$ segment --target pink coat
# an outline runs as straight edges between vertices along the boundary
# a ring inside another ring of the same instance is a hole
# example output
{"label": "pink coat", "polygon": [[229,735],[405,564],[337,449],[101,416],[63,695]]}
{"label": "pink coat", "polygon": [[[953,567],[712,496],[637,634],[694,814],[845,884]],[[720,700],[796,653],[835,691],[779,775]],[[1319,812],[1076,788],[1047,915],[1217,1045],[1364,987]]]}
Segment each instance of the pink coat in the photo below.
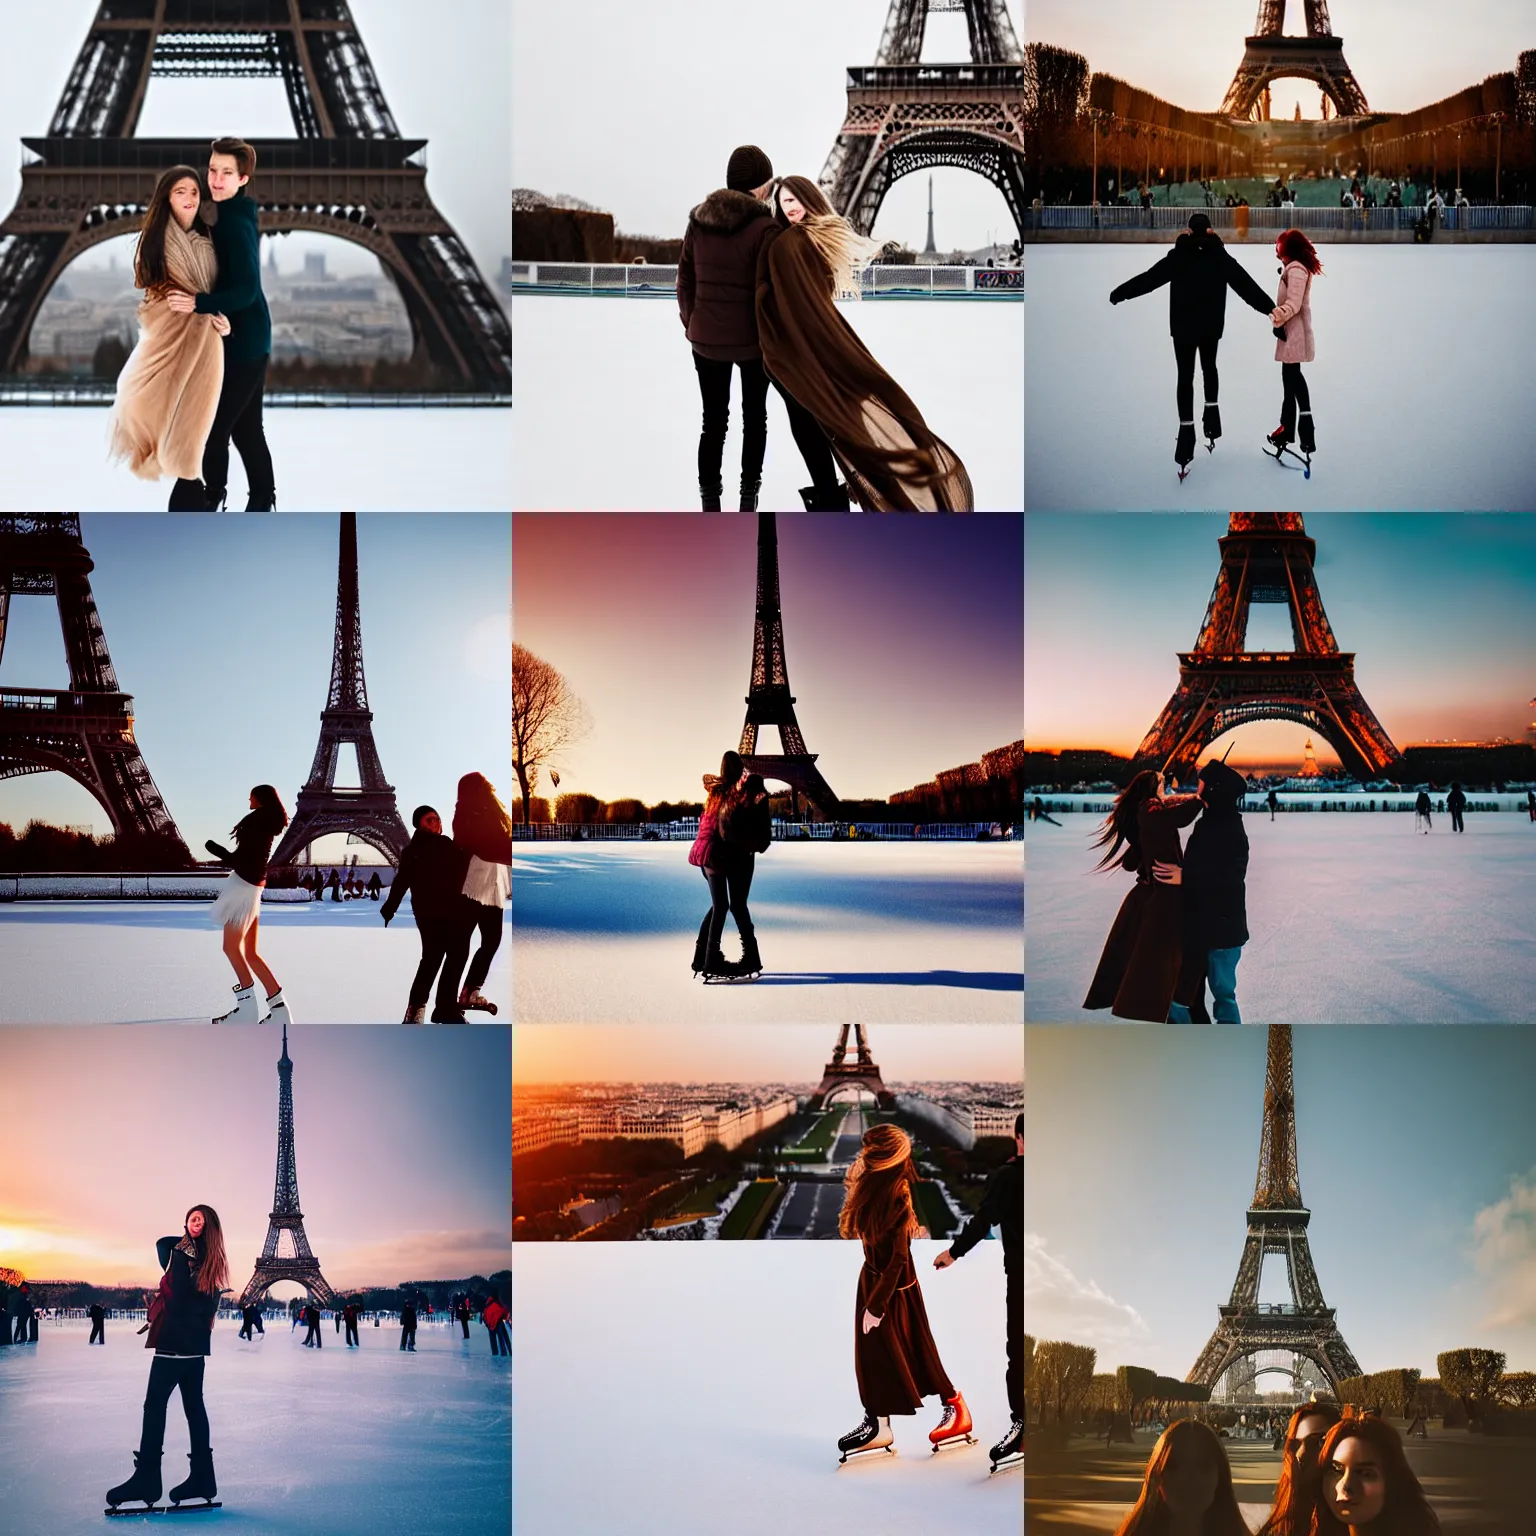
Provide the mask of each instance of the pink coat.
{"label": "pink coat", "polygon": [[1285,267],[1281,276],[1276,305],[1286,332],[1285,339],[1276,341],[1275,360],[1281,363],[1309,363],[1315,360],[1315,350],[1310,299],[1312,276],[1301,262],[1291,261]]}

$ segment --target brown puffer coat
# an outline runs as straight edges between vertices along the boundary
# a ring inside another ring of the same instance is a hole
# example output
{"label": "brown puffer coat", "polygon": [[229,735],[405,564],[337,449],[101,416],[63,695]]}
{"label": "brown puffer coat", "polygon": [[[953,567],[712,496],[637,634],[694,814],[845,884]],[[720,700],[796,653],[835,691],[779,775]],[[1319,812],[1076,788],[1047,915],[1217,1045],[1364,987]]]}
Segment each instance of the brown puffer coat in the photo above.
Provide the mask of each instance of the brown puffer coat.
{"label": "brown puffer coat", "polygon": [[691,212],[678,265],[677,292],[681,320],[692,348],[703,357],[719,361],[750,361],[761,357],[754,310],[758,256],[767,240],[779,232],[768,206],[746,193],[721,188],[711,194]]}

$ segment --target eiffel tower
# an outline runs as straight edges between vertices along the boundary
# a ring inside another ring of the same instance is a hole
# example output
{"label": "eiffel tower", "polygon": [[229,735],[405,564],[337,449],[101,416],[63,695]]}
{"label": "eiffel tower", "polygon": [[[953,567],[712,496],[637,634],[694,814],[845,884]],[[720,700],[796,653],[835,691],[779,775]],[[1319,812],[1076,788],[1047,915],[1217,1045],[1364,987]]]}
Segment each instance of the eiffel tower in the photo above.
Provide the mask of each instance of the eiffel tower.
{"label": "eiffel tower", "polygon": [[[273,1203],[267,1236],[253,1274],[241,1294],[238,1305],[244,1307],[260,1301],[272,1285],[286,1280],[303,1284],[310,1297],[318,1306],[333,1306],[337,1298],[322,1274],[318,1260],[309,1248],[297,1188],[292,1091],[293,1063],[289,1057],[284,1023],[278,1070],[280,1083],[278,1152]],[[288,1233],[291,1255],[279,1252],[283,1232]]]}
{"label": "eiffel tower", "polygon": [[[1334,1310],[1326,1306],[1310,1253],[1306,1231],[1311,1216],[1301,1201],[1295,1134],[1291,1025],[1270,1025],[1268,1031],[1264,1113],[1257,1178],[1244,1247],[1229,1303],[1219,1308],[1220,1321],[1186,1380],[1212,1388],[1231,1370],[1230,1380],[1251,1381],[1253,1372],[1243,1367],[1255,1355],[1280,1350],[1316,1363],[1336,1391],[1341,1380],[1360,1374],[1360,1367],[1337,1329]],[[1258,1301],[1262,1263],[1266,1253],[1285,1256],[1292,1301],[1288,1304],[1265,1304]]]}
{"label": "eiffel tower", "polygon": [[[1136,752],[1136,765],[1186,773],[1206,745],[1234,727],[1260,719],[1280,719],[1302,724],[1331,743],[1348,773],[1363,779],[1383,771],[1400,756],[1358,689],[1354,675],[1354,654],[1340,652],[1323,608],[1314,573],[1315,541],[1306,536],[1302,513],[1230,513],[1228,534],[1220,540],[1222,562],[1194,652],[1180,654],[1179,686]],[[1285,604],[1290,611],[1293,651],[1260,654],[1244,650],[1250,604]]]}
{"label": "eiffel tower", "polygon": [[[944,165],[978,173],[1000,189],[1022,238],[1026,205],[1023,126],[1024,76],[1023,56],[1004,0],[893,0],[873,66],[848,69],[846,118],[818,181],[832,205],[867,237],[890,186],[902,176]],[[930,12],[964,12],[969,30],[971,62],[967,64],[920,64],[927,17]]]}
{"label": "eiffel tower", "polygon": [[[510,394],[510,325],[460,238],[430,199],[423,156],[427,141],[401,138],[346,0],[101,0],[45,137],[24,139],[27,157],[17,204],[0,228],[0,374],[21,370],[38,310],[66,267],[86,249],[137,228],[159,173],[177,163],[205,165],[208,140],[147,140],[134,137],[151,77],[271,77],[283,80],[297,137],[253,141],[259,161],[249,193],[261,203],[261,229],[268,234],[304,230],[337,236],[371,251],[398,287],[412,326],[416,357],[471,388]],[[21,47],[20,23],[9,28],[9,46]]]}
{"label": "eiffel tower", "polygon": [[847,1061],[850,1024],[840,1025],[838,1039],[830,1062],[825,1066],[822,1080],[809,1102],[812,1109],[823,1108],[832,1094],[840,1088],[855,1086],[874,1095],[880,1107],[889,1108],[895,1104],[894,1097],[884,1085],[879,1067],[873,1062],[865,1025],[861,1023],[851,1026],[856,1032],[855,1061]]}
{"label": "eiffel tower", "polygon": [[0,779],[50,771],[62,772],[85,788],[104,809],[117,836],[155,839],[159,856],[183,867],[192,863],[188,849],[151,776],[135,738],[133,698],[120,690],[88,577],[95,566],[83,544],[78,514],[72,513],[0,515],[0,654],[3,650],[11,594],[55,596],[69,672],[68,690],[43,690],[6,687],[0,693]]}
{"label": "eiffel tower", "polygon": [[[817,754],[809,754],[797,721],[787,677],[780,598],[775,513],[760,513],[758,524],[757,588],[752,676],[745,720],[738,750],[748,771],[790,785],[796,815],[800,793],[825,817],[830,817],[838,804],[837,797],[815,766]],[[760,724],[778,727],[782,752],[777,756],[757,754],[757,735]]]}
{"label": "eiffel tower", "polygon": [[1286,0],[1261,0],[1254,35],[1247,38],[1244,56],[1220,108],[1220,115],[1240,119],[1253,116],[1269,83],[1278,78],[1304,78],[1313,80],[1332,101],[1342,117],[1367,115],[1370,108],[1343,54],[1342,40],[1332,34],[1327,0],[1305,0],[1307,35],[1301,38],[1284,36]]}
{"label": "eiffel tower", "polygon": [[[381,852],[395,866],[409,839],[398,811],[393,786],[386,782],[373,737],[364,675],[358,590],[356,513],[340,514],[337,609],[331,678],[326,708],[322,709],[320,737],[308,780],[299,792],[294,814],[272,857],[272,865],[294,864],[314,840],[331,833],[346,833]],[[354,746],[360,781],[359,788],[338,788],[334,783],[341,746]]]}

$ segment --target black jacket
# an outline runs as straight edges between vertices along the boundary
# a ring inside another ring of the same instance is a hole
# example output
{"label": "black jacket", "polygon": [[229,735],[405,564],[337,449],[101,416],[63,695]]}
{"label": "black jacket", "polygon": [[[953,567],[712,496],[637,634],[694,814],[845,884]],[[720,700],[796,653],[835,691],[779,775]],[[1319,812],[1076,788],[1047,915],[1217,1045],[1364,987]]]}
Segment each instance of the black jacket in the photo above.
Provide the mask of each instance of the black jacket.
{"label": "black jacket", "polygon": [[414,1331],[417,1326],[417,1311],[413,1304],[407,1303],[401,1308],[401,1324],[404,1329]]}
{"label": "black jacket", "polygon": [[236,845],[233,851],[211,840],[204,843],[207,849],[232,868],[233,872],[252,885],[262,885],[267,877],[267,862],[276,839],[285,825],[276,811],[262,808],[249,812],[234,828]]}
{"label": "black jacket", "polygon": [[1179,236],[1172,250],[1145,272],[1113,289],[1111,303],[1144,295],[1165,284],[1170,284],[1170,332],[1176,340],[1195,341],[1223,336],[1227,287],[1267,318],[1275,306],[1273,301],[1232,255],[1213,231],[1206,231],[1200,236],[1188,231]]}
{"label": "black jacket", "polygon": [[755,804],[747,802],[728,803],[720,819],[720,836],[733,849],[753,854],[766,852],[772,843],[772,815],[770,802],[765,799]]}
{"label": "black jacket", "polygon": [[424,916],[429,922],[442,920],[455,910],[469,863],[469,853],[448,836],[417,829],[403,854],[381,909],[383,918],[392,918],[408,890],[412,893],[412,910],[419,922]]}
{"label": "black jacket", "polygon": [[[195,1268],[179,1245],[182,1239],[168,1235],[157,1241],[157,1255],[162,1270],[169,1270],[171,1285],[155,1349],[157,1355],[186,1356],[209,1356],[212,1324],[218,1308],[218,1297],[197,1289]],[[205,1249],[203,1239],[194,1241],[200,1266]]]}
{"label": "black jacket", "polygon": [[702,357],[721,361],[747,361],[760,358],[755,302],[759,258],[769,240],[779,232],[768,206],[744,192],[720,188],[692,210],[679,257],[677,288],[680,317],[691,345]]}
{"label": "black jacket", "polygon": [[1245,881],[1249,855],[1249,844],[1238,805],[1247,787],[1240,774],[1223,764],[1211,764],[1202,773],[1202,791],[1207,806],[1190,835],[1183,855],[1183,883],[1186,947],[1201,952],[1240,946],[1250,938],[1246,922]]}
{"label": "black jacket", "polygon": [[196,295],[196,311],[205,314],[223,313],[230,322],[230,333],[224,340],[225,360],[227,364],[254,362],[271,353],[272,339],[270,314],[261,286],[259,234],[259,209],[243,189],[232,198],[217,205],[217,219],[211,231],[218,268],[218,287],[211,293]]}
{"label": "black jacket", "polygon": [[1464,792],[1459,789],[1454,789],[1446,796],[1446,805],[1450,811],[1459,811],[1464,809],[1467,802]]}
{"label": "black jacket", "polygon": [[983,1240],[993,1225],[999,1226],[1005,1272],[1022,1272],[1024,1195],[1023,1184],[1023,1157],[1015,1156],[989,1176],[979,1208],[950,1245],[950,1253],[958,1260]]}

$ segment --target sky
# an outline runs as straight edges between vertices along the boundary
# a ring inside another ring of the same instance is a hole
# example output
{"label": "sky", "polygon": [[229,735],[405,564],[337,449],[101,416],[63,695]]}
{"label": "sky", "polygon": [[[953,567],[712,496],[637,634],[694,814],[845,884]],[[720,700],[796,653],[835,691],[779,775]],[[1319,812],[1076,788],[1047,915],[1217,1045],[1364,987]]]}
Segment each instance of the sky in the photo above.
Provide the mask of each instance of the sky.
{"label": "sky", "polygon": [[[221,1217],[236,1292],[250,1277],[268,1230],[277,1154],[279,1036],[271,1030],[219,1030],[144,1025],[128,1029],[11,1028],[5,1032],[6,1071],[0,1075],[0,1122],[6,1129],[0,1172],[0,1263],[37,1278],[151,1286],[157,1277],[154,1243],[162,1234],[179,1232],[188,1207],[208,1203]],[[501,1028],[427,1033],[363,1026],[290,1029],[297,1176],[306,1236],[333,1288],[461,1277],[506,1268],[510,1238],[509,1032]]]}
{"label": "sky", "polygon": [[[771,6],[704,0],[582,0],[579,45],[567,9],[533,0],[513,0],[513,184],[551,194],[568,193],[613,213],[617,228],[632,234],[680,238],[690,209],[725,181],[726,163],[735,146],[752,142],[767,151],[776,172],[818,179],[845,117],[847,68],[873,65],[890,7],[887,0],[775,0]],[[1001,193],[982,177],[952,168],[933,172],[936,240],[942,251],[1013,240],[1016,231]],[[926,235],[928,174],[912,174],[894,183],[872,233],[922,249]],[[969,41],[963,14],[928,16],[923,62],[969,62]],[[1023,5],[1010,0],[1009,13],[1022,43]]]}
{"label": "sky", "polygon": [[[1536,1074],[1536,1032],[1529,1030],[1302,1026],[1293,1041],[1299,1174],[1315,1268],[1341,1333],[1366,1373],[1406,1366],[1433,1377],[1437,1352],[1469,1345],[1503,1350],[1511,1371],[1536,1369],[1536,1123],[1528,1111]],[[1255,1180],[1264,1090],[1266,1035],[1259,1029],[1187,1031],[1066,1026],[1027,1030],[1028,1104],[1026,1314],[1032,1335],[1094,1345],[1101,1372],[1134,1363],[1183,1379],[1211,1333],[1236,1277]],[[1287,1300],[1283,1259],[1263,1273],[1261,1301]]]}
{"label": "sky", "polygon": [[[509,249],[509,15],[505,0],[454,0],[453,5],[424,8],[413,0],[350,0],[350,9],[402,138],[427,140],[428,189],[435,203],[469,247],[486,280],[495,282]],[[21,137],[44,137],[97,8],[97,0],[52,0],[28,10],[25,31],[13,33],[0,53],[0,204],[8,212],[20,188]],[[294,136],[292,119],[282,82],[275,79],[196,80],[153,78],[136,134],[144,138],[233,134],[249,138]],[[279,242],[280,266],[298,268],[302,249],[326,249],[333,271],[376,270],[376,263],[361,248],[323,237],[287,236]],[[89,253],[83,260],[105,266],[108,251],[128,249],[116,240]]]}
{"label": "sky", "polygon": [[[83,541],[95,564],[90,580],[120,686],[135,699],[135,735],[156,783],[190,847],[200,855],[205,838],[226,841],[254,783],[272,782],[290,811],[312,764],[328,690],[334,636],[339,518],[333,515],[184,518],[151,513],[82,516]],[[383,514],[358,517],[360,605],[365,673],[379,757],[407,824],[413,806],[426,800],[450,815],[459,776],[483,771],[507,798],[510,760],[510,662],[507,583],[509,528],[505,515]],[[69,680],[54,598],[14,597],[0,667],[0,687],[67,688]],[[31,818],[110,831],[108,818],[88,792],[60,773],[0,780],[0,819],[19,830]],[[358,782],[350,753],[345,753],[337,784]]]}
{"label": "sky", "polygon": [[[1529,662],[1536,646],[1536,517],[1523,514],[1345,514],[1307,514],[1306,531],[1318,542],[1315,569],[1324,607],[1340,649],[1356,653],[1355,676],[1364,697],[1398,748],[1433,739],[1520,739],[1531,716],[1526,704],[1536,690]],[[1125,754],[1133,753],[1178,684],[1177,652],[1193,649],[1218,572],[1226,514],[1030,514],[1026,534],[1026,739],[1033,748],[1097,747]],[[1265,721],[1240,729],[1231,761],[1245,764],[1300,763],[1306,731],[1297,725]],[[1249,649],[1292,647],[1285,607],[1253,607]],[[1337,762],[1324,743],[1314,738],[1319,762]]]}
{"label": "sky", "polygon": [[[1152,7],[1143,0],[1028,0],[1028,38],[1085,54],[1091,71],[1110,74],[1190,111],[1217,111],[1234,76],[1260,8],[1256,0],[1166,0]],[[1439,0],[1334,0],[1329,8],[1333,32],[1343,40],[1345,57],[1373,112],[1412,112],[1482,81],[1487,75],[1515,70],[1519,52],[1536,44],[1528,0],[1464,0],[1450,9]],[[1275,84],[1273,116],[1290,118],[1299,100],[1304,118],[1319,117],[1319,92],[1310,81],[1282,79]],[[1289,0],[1285,31],[1298,36],[1306,32],[1303,0]]]}
{"label": "sky", "polygon": [[[514,1028],[513,1073],[517,1085],[582,1082],[733,1083],[801,1084],[818,1080],[838,1038],[835,1025],[695,1026],[520,1025]],[[869,1028],[870,1051],[888,1083],[935,1081],[1022,1081],[1024,1041],[1019,1027],[993,1025],[885,1026]]]}
{"label": "sky", "polygon": [[[827,782],[842,799],[885,798],[1019,738],[1021,721],[1022,527],[1018,516],[816,518],[786,513],[777,520],[786,661],[802,734]],[[607,800],[633,796],[650,804],[701,797],[702,779],[740,739],[752,662],[756,571],[756,518],[675,515],[527,514],[513,517],[514,638],[560,670],[589,710],[593,730],[558,760],[562,792],[580,790]],[[760,729],[759,751],[779,752],[778,731]]]}

